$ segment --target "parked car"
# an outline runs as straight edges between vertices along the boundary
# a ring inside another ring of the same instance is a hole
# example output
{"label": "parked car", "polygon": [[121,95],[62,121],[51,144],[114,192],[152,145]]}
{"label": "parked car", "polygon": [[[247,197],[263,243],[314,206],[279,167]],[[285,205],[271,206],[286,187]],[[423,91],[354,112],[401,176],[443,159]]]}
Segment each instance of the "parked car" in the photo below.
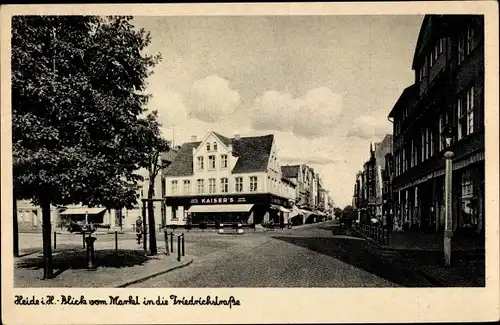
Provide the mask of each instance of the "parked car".
{"label": "parked car", "polygon": [[67,229],[70,233],[77,232],[81,233],[86,232],[95,232],[96,228],[92,223],[88,223],[88,224],[81,222],[72,222],[68,225]]}

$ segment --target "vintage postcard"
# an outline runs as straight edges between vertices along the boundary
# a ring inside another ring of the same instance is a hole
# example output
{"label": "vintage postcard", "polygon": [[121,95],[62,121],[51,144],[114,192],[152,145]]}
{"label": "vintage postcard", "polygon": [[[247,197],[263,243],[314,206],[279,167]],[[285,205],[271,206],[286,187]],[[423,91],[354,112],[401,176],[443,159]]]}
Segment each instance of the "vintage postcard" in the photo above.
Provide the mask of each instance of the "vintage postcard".
{"label": "vintage postcard", "polygon": [[493,1],[413,2],[107,5],[14,5],[1,7],[2,103],[2,319],[6,324],[239,323],[494,321],[499,317],[498,7]]}

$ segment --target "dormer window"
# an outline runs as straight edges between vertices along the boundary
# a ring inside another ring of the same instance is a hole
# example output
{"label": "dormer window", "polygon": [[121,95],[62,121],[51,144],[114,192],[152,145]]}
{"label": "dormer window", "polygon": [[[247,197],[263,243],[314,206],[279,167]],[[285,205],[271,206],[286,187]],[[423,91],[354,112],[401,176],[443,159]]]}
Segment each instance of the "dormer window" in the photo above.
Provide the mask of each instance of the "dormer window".
{"label": "dormer window", "polygon": [[213,144],[213,150],[216,151],[217,151],[217,144],[215,141]]}
{"label": "dormer window", "polygon": [[206,146],[206,150],[209,151],[210,151],[211,148],[210,143],[207,143]]}

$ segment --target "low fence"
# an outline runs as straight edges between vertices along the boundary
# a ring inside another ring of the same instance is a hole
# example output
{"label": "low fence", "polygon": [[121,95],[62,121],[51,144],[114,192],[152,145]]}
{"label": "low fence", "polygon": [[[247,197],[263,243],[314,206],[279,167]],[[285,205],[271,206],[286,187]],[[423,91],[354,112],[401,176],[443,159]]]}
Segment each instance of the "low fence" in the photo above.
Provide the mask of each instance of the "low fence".
{"label": "low fence", "polygon": [[[101,232],[75,234],[63,233],[54,231],[52,241],[54,251],[64,251],[68,249],[68,243],[73,250],[81,242],[81,248],[87,252],[86,257],[88,268],[96,268],[96,262],[95,252],[104,251],[112,254],[113,248],[118,253],[119,250],[130,250],[143,251],[147,256],[150,252],[148,237],[144,242],[145,237],[139,237],[119,231]],[[180,262],[185,255],[185,237],[184,233],[178,234],[171,232],[164,231],[164,254],[170,255],[177,251],[177,260]],[[157,252],[161,254],[161,236],[157,240]],[[177,239],[174,241],[174,236]]]}
{"label": "low fence", "polygon": [[223,223],[222,225],[214,223],[200,223],[198,224],[172,225],[165,225],[167,226],[158,225],[158,230],[160,231],[164,229],[170,230],[183,229],[189,232],[189,231],[194,230],[199,231],[203,231],[212,229],[217,230],[221,228],[226,229],[231,229],[236,230],[239,228],[245,228],[249,229],[256,230],[256,224],[230,223]]}
{"label": "low fence", "polygon": [[374,239],[377,243],[385,245],[389,245],[390,243],[390,233],[387,229],[380,226],[354,224],[356,229],[365,235]]}

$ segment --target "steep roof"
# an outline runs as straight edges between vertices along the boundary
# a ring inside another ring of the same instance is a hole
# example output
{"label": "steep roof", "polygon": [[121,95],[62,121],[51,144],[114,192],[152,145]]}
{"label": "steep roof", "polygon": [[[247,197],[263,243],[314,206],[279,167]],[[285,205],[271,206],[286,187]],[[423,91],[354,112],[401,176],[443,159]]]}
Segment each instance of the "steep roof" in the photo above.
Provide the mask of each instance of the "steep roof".
{"label": "steep roof", "polygon": [[[274,135],[270,135],[254,137],[242,137],[238,139],[230,139],[214,132],[214,134],[218,137],[227,145],[231,144],[234,152],[238,154],[239,158],[235,166],[232,171],[233,174],[253,172],[266,171],[273,142]],[[166,175],[169,176],[189,176],[193,175],[193,148],[197,148],[202,142],[190,142],[182,145],[172,164],[168,169]]]}
{"label": "steep roof", "polygon": [[167,170],[166,172],[166,176],[188,176],[193,175],[193,148],[197,148],[202,142],[190,142],[188,143],[184,143],[180,148],[174,160]]}
{"label": "steep roof", "polygon": [[213,134],[219,138],[221,142],[222,142],[227,146],[231,144],[231,139],[228,138],[216,132],[213,132]]}
{"label": "steep roof", "polygon": [[242,173],[264,171],[267,169],[269,158],[271,152],[274,136],[275,135],[265,135],[267,136],[251,137],[243,137],[239,139],[231,139],[232,145],[239,157],[237,163],[231,173]]}
{"label": "steep roof", "polygon": [[391,110],[388,116],[390,118],[394,117],[395,113],[402,107],[405,105],[409,105],[408,104],[410,100],[415,94],[416,89],[416,84],[412,84],[403,90],[403,91]]}
{"label": "steep roof", "polygon": [[287,165],[285,166],[281,166],[282,176],[282,177],[287,178],[297,178],[298,176],[300,166],[299,165],[295,165],[291,166]]}

